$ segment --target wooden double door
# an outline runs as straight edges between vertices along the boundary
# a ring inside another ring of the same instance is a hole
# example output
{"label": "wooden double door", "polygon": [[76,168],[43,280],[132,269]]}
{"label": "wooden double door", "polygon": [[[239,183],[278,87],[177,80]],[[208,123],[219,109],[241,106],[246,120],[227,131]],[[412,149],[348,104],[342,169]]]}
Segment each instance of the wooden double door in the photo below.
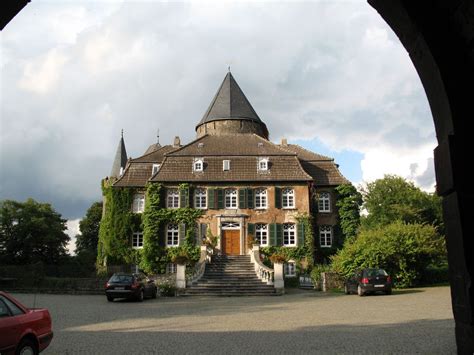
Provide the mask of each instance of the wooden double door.
{"label": "wooden double door", "polygon": [[222,247],[222,254],[227,255],[240,255],[240,230],[223,230],[222,237],[221,245]]}

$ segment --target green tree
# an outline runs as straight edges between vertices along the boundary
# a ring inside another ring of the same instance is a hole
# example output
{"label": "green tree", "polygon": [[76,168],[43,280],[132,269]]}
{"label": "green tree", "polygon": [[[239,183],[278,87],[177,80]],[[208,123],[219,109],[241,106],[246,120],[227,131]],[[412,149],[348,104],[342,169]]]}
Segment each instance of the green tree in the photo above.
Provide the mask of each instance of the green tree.
{"label": "green tree", "polygon": [[341,229],[345,239],[356,237],[360,224],[360,210],[362,203],[362,195],[351,183],[340,185],[335,189],[338,194],[336,205],[338,209]]}
{"label": "green tree", "polygon": [[0,262],[4,264],[32,264],[38,262],[42,262],[50,264],[56,264],[62,257],[66,256],[66,247],[70,237],[65,232],[66,228],[66,220],[61,218],[61,215],[54,210],[50,204],[37,202],[30,198],[24,203],[11,200],[5,200],[0,202]]}
{"label": "green tree", "polygon": [[398,220],[408,223],[417,223],[433,225],[438,228],[440,233],[444,233],[441,210],[441,199],[436,195],[427,193],[423,191],[410,182],[401,177],[393,175],[385,175],[384,179],[379,179],[367,184],[363,190],[364,207],[369,214],[363,220],[363,226],[371,228],[381,225],[386,225]]}
{"label": "green tree", "polygon": [[391,224],[371,229],[365,229],[361,231],[356,239],[348,239],[342,249],[332,257],[332,266],[335,271],[347,277],[358,269],[368,267],[378,267],[383,268],[393,277],[397,287],[406,287],[416,285],[429,265],[438,264],[446,258],[445,240],[439,234],[434,226],[425,224],[407,224],[399,220]]}
{"label": "green tree", "polygon": [[103,202],[94,202],[89,208],[86,213],[85,217],[79,222],[79,229],[81,233],[76,236],[76,254],[87,253],[93,253],[95,261],[97,254],[97,249],[99,229],[100,221],[102,217]]}

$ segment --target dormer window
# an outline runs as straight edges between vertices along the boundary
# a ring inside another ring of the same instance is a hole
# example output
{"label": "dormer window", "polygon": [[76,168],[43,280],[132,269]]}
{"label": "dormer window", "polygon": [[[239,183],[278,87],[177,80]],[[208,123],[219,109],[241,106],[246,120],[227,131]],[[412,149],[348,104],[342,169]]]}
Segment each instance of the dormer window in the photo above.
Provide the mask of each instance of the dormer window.
{"label": "dormer window", "polygon": [[193,171],[197,172],[201,172],[203,171],[204,163],[202,158],[195,158],[193,164]]}
{"label": "dormer window", "polygon": [[199,143],[198,144],[198,148],[202,148],[204,145],[205,144],[201,142]]}
{"label": "dormer window", "polygon": [[155,175],[158,171],[160,167],[160,164],[153,164],[152,169],[152,175]]}
{"label": "dormer window", "polygon": [[263,147],[263,143],[261,142],[260,142],[256,145],[260,148]]}
{"label": "dormer window", "polygon": [[230,169],[230,160],[223,160],[223,171],[229,171]]}
{"label": "dormer window", "polygon": [[258,158],[258,170],[261,171],[268,171],[268,165],[269,159],[267,158]]}

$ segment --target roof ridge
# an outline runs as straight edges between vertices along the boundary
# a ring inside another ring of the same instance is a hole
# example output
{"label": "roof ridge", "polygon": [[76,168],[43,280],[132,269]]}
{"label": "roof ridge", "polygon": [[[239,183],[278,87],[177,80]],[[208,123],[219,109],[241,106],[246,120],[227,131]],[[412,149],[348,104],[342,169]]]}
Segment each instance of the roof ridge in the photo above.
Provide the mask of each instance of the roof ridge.
{"label": "roof ridge", "polygon": [[326,158],[326,160],[320,160],[322,159],[314,160],[306,160],[309,161],[334,161],[334,158],[321,154],[313,152],[305,148],[298,144],[288,144],[288,146],[292,145],[297,147],[311,154],[315,154],[320,156],[324,158]]}
{"label": "roof ridge", "polygon": [[165,148],[166,147],[171,147],[171,145],[163,145],[165,146],[160,146],[160,148],[156,150],[146,154],[143,154],[143,155],[136,158],[131,159],[132,163],[133,162],[136,160],[141,159],[147,156],[155,153]]}

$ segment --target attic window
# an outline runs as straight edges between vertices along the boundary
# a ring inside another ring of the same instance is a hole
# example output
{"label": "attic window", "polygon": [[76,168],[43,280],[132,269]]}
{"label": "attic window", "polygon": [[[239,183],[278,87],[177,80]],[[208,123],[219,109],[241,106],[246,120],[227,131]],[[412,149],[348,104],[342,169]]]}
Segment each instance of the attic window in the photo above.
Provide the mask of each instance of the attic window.
{"label": "attic window", "polygon": [[223,160],[223,171],[229,171],[230,169],[230,160]]}
{"label": "attic window", "polygon": [[120,167],[119,176],[122,176],[124,171],[124,168],[122,167]]}
{"label": "attic window", "polygon": [[269,160],[268,158],[264,158],[260,157],[259,159],[258,157],[258,171],[268,171],[268,164]]}
{"label": "attic window", "polygon": [[198,172],[202,172],[203,170],[204,163],[203,162],[203,158],[195,158],[193,164],[193,171]]}
{"label": "attic window", "polygon": [[258,145],[258,147],[263,147],[263,143],[261,142],[259,142]]}
{"label": "attic window", "polygon": [[199,143],[198,144],[198,148],[202,148],[204,145],[205,144],[201,142]]}
{"label": "attic window", "polygon": [[158,171],[160,167],[160,164],[153,164],[152,169],[152,175],[155,175]]}

